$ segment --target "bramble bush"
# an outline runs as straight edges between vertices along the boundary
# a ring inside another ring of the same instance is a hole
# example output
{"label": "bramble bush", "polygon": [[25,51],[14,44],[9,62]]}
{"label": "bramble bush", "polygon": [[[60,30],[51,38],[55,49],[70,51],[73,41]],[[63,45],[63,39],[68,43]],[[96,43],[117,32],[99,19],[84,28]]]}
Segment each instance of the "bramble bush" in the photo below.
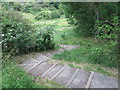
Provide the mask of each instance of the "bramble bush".
{"label": "bramble bush", "polygon": [[[53,28],[48,26],[43,28],[39,28],[40,33],[37,32],[39,31],[34,32],[35,30],[31,25],[29,21],[26,19],[22,17],[21,13],[20,13],[13,11],[2,11],[2,18],[1,16],[2,24],[1,22],[2,30],[2,47],[3,57],[7,55],[6,54],[14,55],[18,54],[29,53],[31,51],[38,51],[42,50],[53,49],[55,44],[54,45],[52,33]],[[47,31],[42,31],[41,29],[45,29]],[[33,33],[38,33],[36,34]]]}
{"label": "bramble bush", "polygon": [[25,19],[23,19],[21,14],[17,12],[9,11],[4,11],[3,10],[1,19],[2,21],[2,40],[3,38],[2,43],[3,53],[8,52],[10,52],[12,54],[18,54],[26,51],[26,49],[25,49],[29,41],[30,36],[32,27],[30,25],[29,21]]}

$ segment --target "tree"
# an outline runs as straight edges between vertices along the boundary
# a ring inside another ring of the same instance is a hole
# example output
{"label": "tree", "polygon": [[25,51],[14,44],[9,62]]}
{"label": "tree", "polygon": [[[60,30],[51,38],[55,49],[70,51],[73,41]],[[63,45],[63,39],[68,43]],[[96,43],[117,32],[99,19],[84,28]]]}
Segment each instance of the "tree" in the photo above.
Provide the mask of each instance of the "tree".
{"label": "tree", "polygon": [[76,25],[76,32],[80,34],[80,35],[89,36],[95,36],[96,34],[97,29],[96,27],[96,23],[97,21],[101,21],[102,22],[101,24],[105,23],[106,22],[112,23],[111,21],[113,17],[113,15],[117,15],[117,3],[111,3],[103,2],[105,3],[90,2],[88,3],[84,2],[80,3],[82,2],[77,3],[79,2],[75,3],[77,2],[72,3],[74,2],[70,3],[63,3],[65,7],[65,14],[68,19],[69,23],[74,25],[75,27]]}

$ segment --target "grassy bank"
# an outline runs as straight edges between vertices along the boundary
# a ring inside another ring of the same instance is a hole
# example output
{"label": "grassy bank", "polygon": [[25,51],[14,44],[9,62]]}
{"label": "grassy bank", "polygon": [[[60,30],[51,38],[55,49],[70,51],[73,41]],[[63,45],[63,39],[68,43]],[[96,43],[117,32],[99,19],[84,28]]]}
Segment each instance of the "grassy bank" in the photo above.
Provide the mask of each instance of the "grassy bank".
{"label": "grassy bank", "polygon": [[[70,51],[64,51],[63,53],[57,54],[53,57],[55,60],[55,62],[62,64],[66,64],[72,67],[74,67],[89,71],[92,71],[99,72],[106,75],[114,77],[117,77],[118,75],[118,71],[116,66],[116,62],[114,60],[114,56],[110,56],[111,50],[113,49],[109,46],[111,45],[110,43],[112,42],[106,42],[95,40],[95,39],[91,37],[85,38],[86,37],[77,36],[73,30],[74,30],[72,26],[69,25],[65,18],[56,19],[48,20],[39,20],[39,21],[34,19],[35,16],[31,14],[25,13],[23,13],[24,17],[29,19],[30,20],[31,20],[33,26],[39,30],[39,28],[44,26],[47,25],[54,25],[54,40],[56,45],[64,44],[69,45],[77,45],[81,47]],[[39,53],[32,52],[34,53],[25,54],[16,56],[15,58],[10,61],[15,63],[10,63],[6,65],[6,66],[2,68],[2,82],[3,80],[2,87],[5,88],[65,88],[62,85],[55,82],[49,81],[50,80],[40,78],[36,80],[35,77],[32,76],[28,74],[15,65],[27,60],[31,57],[34,57],[32,58],[39,56],[40,53],[43,53],[41,52],[37,52]]]}
{"label": "grassy bank", "polygon": [[34,83],[33,79],[34,81],[34,78],[33,77],[27,74],[22,70],[17,67],[16,67],[14,63],[9,63],[11,64],[7,64],[7,65],[3,67],[2,72],[2,88],[40,88],[44,87],[41,85],[39,86],[38,84]]}

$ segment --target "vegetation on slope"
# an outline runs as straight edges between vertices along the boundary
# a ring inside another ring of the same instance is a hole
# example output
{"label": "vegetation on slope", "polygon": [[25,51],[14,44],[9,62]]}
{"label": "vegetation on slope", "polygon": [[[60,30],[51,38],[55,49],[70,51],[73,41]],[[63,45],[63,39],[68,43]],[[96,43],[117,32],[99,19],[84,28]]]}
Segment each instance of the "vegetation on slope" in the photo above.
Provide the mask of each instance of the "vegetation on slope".
{"label": "vegetation on slope", "polygon": [[[16,63],[20,61],[15,60],[11,61],[10,57],[16,55],[21,57],[21,54],[24,55],[27,53],[34,52],[34,53],[43,50],[55,49],[55,44],[58,45],[63,44],[67,44],[71,45],[72,44],[81,46],[79,48],[74,50],[68,51],[55,55],[54,58],[69,64],[71,67],[73,62],[75,67],[83,68],[80,66],[83,65],[84,69],[91,70],[112,76],[118,76],[112,73],[117,70],[113,70],[118,67],[118,58],[117,60],[118,53],[117,46],[118,42],[117,41],[119,28],[118,23],[119,25],[118,8],[117,3],[92,3],[94,2],[88,3],[63,3],[63,4],[56,2],[49,2],[51,3],[43,2],[38,3],[36,2],[1,2],[2,10],[0,6],[0,11],[2,16],[0,19],[2,22],[0,25],[2,28],[2,35],[3,41],[2,39],[3,59],[3,79],[2,77],[3,83],[3,87],[8,88],[12,87],[21,88],[27,87],[28,88],[45,88],[43,87],[55,88],[59,86],[64,87],[60,85],[46,80],[39,79],[38,82],[41,85],[34,83],[34,78],[27,74],[11,63],[7,64],[6,60]],[[66,21],[66,17],[67,19],[69,21]]]}

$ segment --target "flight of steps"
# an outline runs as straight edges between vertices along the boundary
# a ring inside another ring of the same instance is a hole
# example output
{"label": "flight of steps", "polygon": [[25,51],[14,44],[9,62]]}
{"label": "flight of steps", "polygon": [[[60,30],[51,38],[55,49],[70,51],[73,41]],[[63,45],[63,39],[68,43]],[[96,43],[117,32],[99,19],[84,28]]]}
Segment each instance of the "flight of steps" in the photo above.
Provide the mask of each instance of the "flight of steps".
{"label": "flight of steps", "polygon": [[36,78],[40,77],[47,78],[47,79],[55,81],[64,85],[70,88],[118,88],[118,80],[114,78],[106,76],[102,74],[95,72],[90,71],[92,72],[90,72],[79,69],[78,68],[70,67],[66,65],[56,64],[52,64],[48,63],[48,60],[52,60],[51,59],[53,55],[64,51],[65,50],[70,50],[76,48],[78,48],[78,46],[62,45],[60,46],[65,48],[62,48],[58,50],[53,51],[42,54],[38,57],[34,58],[31,58],[28,60],[19,65],[22,68],[27,72],[36,77]]}
{"label": "flight of steps", "polygon": [[48,60],[50,60],[50,58],[43,55],[41,55],[37,58],[32,58],[27,61],[26,61],[19,65],[21,67],[27,72],[36,77],[40,77],[47,78],[47,79],[55,81],[64,85],[70,88],[117,88],[118,86],[118,80],[115,79],[98,73],[94,72],[90,72],[79,69],[78,68],[70,67],[66,65],[56,64],[52,64],[48,63]]}

